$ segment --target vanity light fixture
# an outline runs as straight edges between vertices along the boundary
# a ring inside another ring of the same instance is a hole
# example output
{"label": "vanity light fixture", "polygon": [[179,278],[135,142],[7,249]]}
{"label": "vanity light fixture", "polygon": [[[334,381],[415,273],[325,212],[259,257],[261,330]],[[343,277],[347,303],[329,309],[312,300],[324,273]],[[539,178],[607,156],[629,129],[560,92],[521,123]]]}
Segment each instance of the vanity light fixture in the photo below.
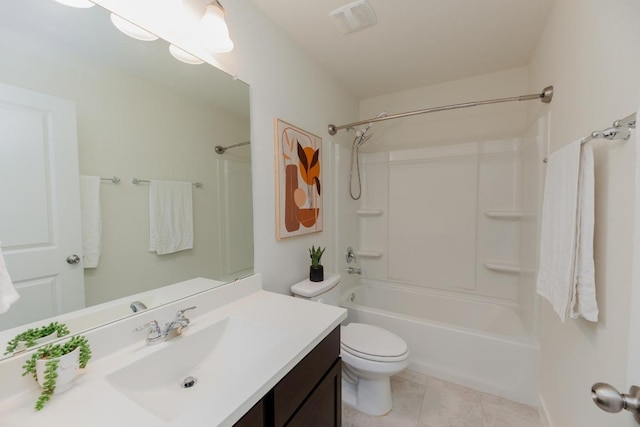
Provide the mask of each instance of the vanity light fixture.
{"label": "vanity light fixture", "polygon": [[89,8],[95,6],[95,3],[92,2],[88,0],[54,0],[58,3],[68,6],[78,8]]}
{"label": "vanity light fixture", "polygon": [[172,44],[168,47],[170,52],[173,57],[185,63],[195,65],[203,64],[205,62],[193,55],[179,48]]}
{"label": "vanity light fixture", "polygon": [[132,23],[121,17],[112,13],[111,16],[111,20],[114,26],[119,30],[125,34],[135,39],[145,41],[153,41],[158,39],[158,36],[155,35]]}
{"label": "vanity light fixture", "polygon": [[200,32],[208,49],[215,53],[223,53],[230,52],[234,46],[232,41],[229,35],[229,31],[225,19],[225,11],[219,1],[214,0],[211,4],[207,5],[205,11],[204,15],[201,19]]}

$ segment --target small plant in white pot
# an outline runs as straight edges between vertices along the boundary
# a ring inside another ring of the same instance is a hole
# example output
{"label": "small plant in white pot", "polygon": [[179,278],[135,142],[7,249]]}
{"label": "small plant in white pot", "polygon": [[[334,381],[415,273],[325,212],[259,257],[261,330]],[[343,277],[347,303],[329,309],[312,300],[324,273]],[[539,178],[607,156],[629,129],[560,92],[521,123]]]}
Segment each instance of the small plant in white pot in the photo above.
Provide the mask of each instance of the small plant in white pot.
{"label": "small plant in white pot", "polygon": [[65,324],[56,322],[53,322],[48,325],[35,328],[31,328],[17,335],[7,343],[4,355],[7,355],[16,352],[23,351],[31,347],[51,341],[69,334],[69,330]]}
{"label": "small plant in white pot", "polygon": [[310,281],[315,282],[320,282],[324,280],[324,275],[323,266],[321,263],[321,258],[326,248],[316,248],[313,246],[309,250],[311,261],[310,272],[309,277]]}
{"label": "small plant in white pot", "polygon": [[50,400],[53,395],[61,393],[69,389],[76,374],[77,368],[84,368],[91,357],[91,352],[87,337],[78,335],[63,343],[48,344],[35,350],[23,366],[23,376],[31,374],[38,382],[42,388],[41,393],[35,405],[35,410],[41,410],[46,402]]}

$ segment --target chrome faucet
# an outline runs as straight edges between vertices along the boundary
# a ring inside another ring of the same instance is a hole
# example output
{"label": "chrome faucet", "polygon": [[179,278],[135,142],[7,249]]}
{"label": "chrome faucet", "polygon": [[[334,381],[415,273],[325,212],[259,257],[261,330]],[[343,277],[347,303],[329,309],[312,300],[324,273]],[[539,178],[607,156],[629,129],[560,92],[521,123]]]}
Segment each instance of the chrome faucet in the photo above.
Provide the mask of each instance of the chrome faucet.
{"label": "chrome faucet", "polygon": [[143,302],[139,301],[135,301],[130,304],[130,307],[133,312],[134,313],[148,309],[147,308],[147,307]]}
{"label": "chrome faucet", "polygon": [[361,269],[359,268],[352,267],[348,267],[348,274],[354,274],[361,275],[362,273]]}
{"label": "chrome faucet", "polygon": [[187,308],[178,311],[174,320],[166,324],[164,329],[161,329],[157,321],[153,320],[145,324],[138,327],[133,330],[135,332],[148,328],[148,332],[146,340],[147,344],[155,344],[172,338],[181,334],[189,325],[190,321],[184,314],[185,312],[196,308],[195,306]]}
{"label": "chrome faucet", "polygon": [[163,333],[165,339],[169,339],[181,334],[183,330],[187,328],[190,324],[190,320],[184,315],[185,312],[196,308],[196,305],[188,308],[180,310],[176,314],[175,318],[172,322],[165,324],[165,330]]}

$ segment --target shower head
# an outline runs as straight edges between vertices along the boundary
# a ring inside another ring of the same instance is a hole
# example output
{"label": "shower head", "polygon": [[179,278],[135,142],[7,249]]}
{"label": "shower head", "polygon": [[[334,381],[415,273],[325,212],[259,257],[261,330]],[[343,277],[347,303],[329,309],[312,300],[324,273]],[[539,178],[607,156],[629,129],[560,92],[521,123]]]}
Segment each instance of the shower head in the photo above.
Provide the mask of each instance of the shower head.
{"label": "shower head", "polygon": [[372,134],[368,135],[366,135],[362,134],[361,136],[357,136],[356,139],[358,140],[357,142],[357,146],[359,147],[365,143],[367,141],[373,136]]}
{"label": "shower head", "polygon": [[[356,139],[356,143],[358,147],[365,143],[368,139],[370,139],[372,135],[366,135],[373,123],[371,122],[369,123],[368,123],[364,129],[355,131]],[[383,111],[376,115],[376,118],[382,118],[387,117],[388,113]]]}
{"label": "shower head", "polygon": [[226,150],[226,148],[222,146],[216,146],[215,148],[215,152],[218,154],[224,154]]}

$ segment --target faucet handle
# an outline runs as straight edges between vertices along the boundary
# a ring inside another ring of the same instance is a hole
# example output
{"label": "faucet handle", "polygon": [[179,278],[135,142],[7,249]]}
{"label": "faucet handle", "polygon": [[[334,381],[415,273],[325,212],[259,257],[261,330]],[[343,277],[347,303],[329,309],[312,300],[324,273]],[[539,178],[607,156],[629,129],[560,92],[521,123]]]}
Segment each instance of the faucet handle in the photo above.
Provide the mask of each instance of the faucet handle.
{"label": "faucet handle", "polygon": [[151,320],[151,321],[137,327],[133,330],[133,332],[137,332],[142,330],[148,327],[152,330],[159,329],[159,326],[157,321],[155,320]]}
{"label": "faucet handle", "polygon": [[152,320],[149,322],[139,326],[132,331],[136,332],[149,328],[148,336],[147,339],[154,339],[160,337],[162,334],[161,330],[157,321],[156,320]]}
{"label": "faucet handle", "polygon": [[183,317],[184,313],[187,311],[192,310],[197,308],[197,306],[194,306],[179,310],[176,315],[178,318]]}

